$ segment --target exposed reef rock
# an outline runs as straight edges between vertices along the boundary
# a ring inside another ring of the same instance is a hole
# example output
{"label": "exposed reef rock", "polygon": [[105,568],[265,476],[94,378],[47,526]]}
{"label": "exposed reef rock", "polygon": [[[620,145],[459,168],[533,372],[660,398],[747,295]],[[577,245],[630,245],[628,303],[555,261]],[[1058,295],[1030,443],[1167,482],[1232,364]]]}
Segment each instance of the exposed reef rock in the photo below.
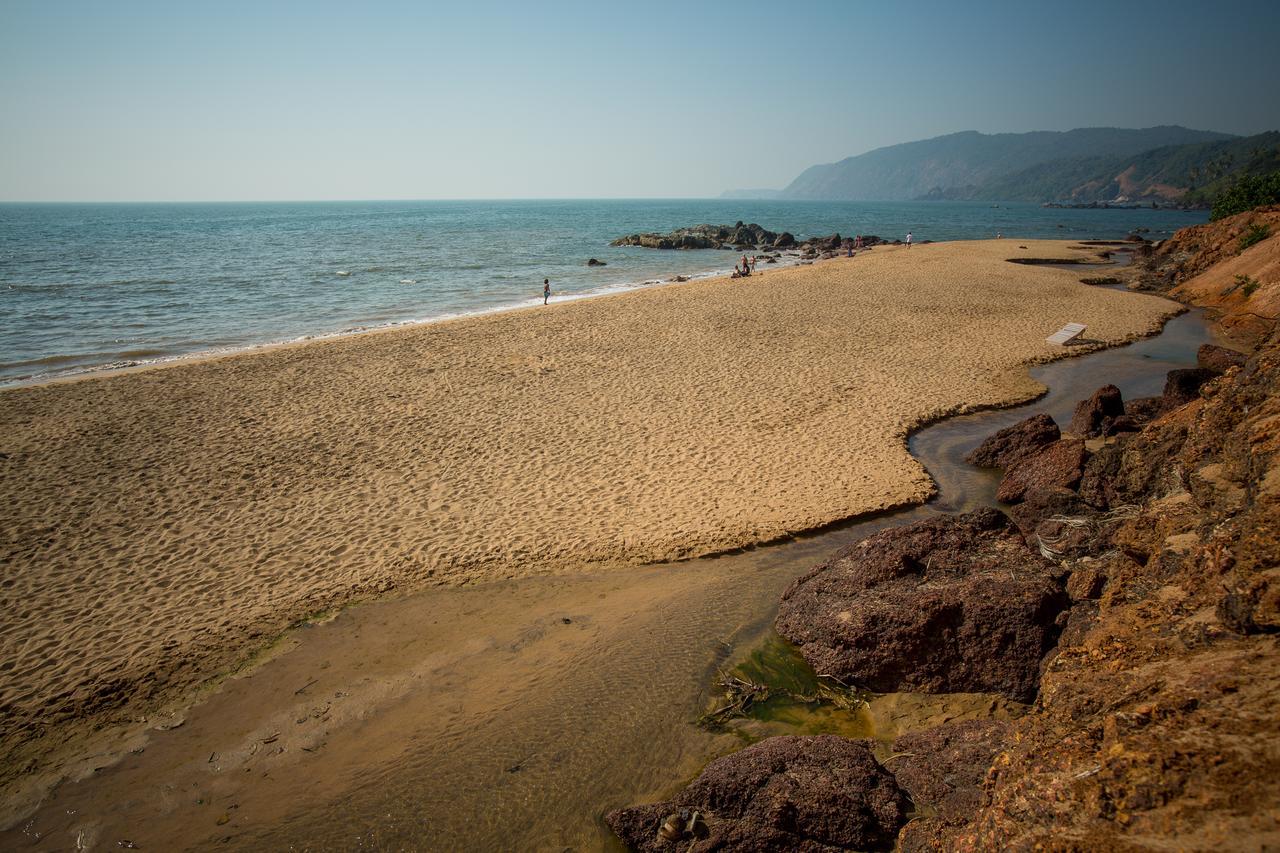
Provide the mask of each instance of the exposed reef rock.
{"label": "exposed reef rock", "polygon": [[1036,694],[1040,660],[1058,637],[1057,615],[1068,605],[1064,588],[1052,565],[1029,550],[1007,517],[992,508],[958,516],[946,516],[886,530],[853,544],[797,581],[785,592],[775,626],[819,673],[880,692],[907,690],[927,692],[995,692],[1019,701],[1030,701]]}
{"label": "exposed reef rock", "polygon": [[[809,737],[774,737],[710,763],[695,781],[670,801],[618,810],[607,814],[608,825],[635,851],[800,851],[810,853],[844,850],[892,850],[898,831],[906,820],[911,803],[890,772],[879,764],[865,744],[829,735]],[[670,815],[672,829],[659,834]],[[696,811],[701,820],[687,831]]]}

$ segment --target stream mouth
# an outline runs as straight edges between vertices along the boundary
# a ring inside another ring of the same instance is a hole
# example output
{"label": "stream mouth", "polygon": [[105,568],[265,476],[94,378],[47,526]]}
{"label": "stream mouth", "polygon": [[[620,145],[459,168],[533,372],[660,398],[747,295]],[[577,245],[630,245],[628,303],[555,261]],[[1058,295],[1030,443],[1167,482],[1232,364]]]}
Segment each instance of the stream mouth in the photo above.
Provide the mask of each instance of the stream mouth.
{"label": "stream mouth", "polygon": [[31,821],[0,835],[0,847],[30,844],[33,833],[106,849],[127,838],[141,849],[315,850],[388,849],[621,850],[602,818],[610,809],[669,798],[711,760],[767,735],[830,732],[882,741],[950,719],[1018,714],[1019,706],[989,696],[890,694],[844,708],[782,698],[711,731],[696,721],[719,700],[718,677],[729,670],[787,685],[797,697],[813,693],[814,675],[772,631],[780,596],[794,579],[834,552],[883,528],[993,504],[999,474],[967,465],[962,458],[989,434],[1043,410],[1065,425],[1076,402],[1110,382],[1128,399],[1161,393],[1167,370],[1195,365],[1197,347],[1214,339],[1198,311],[1169,320],[1161,334],[1129,345],[1033,368],[1031,375],[1051,390],[1039,401],[1014,408],[953,417],[912,435],[908,446],[939,485],[939,496],[927,505],[852,521],[775,545],[693,561],[436,590],[348,609],[329,622],[300,629],[289,641],[294,647],[250,674],[232,679],[187,714],[181,726],[151,733],[143,751],[52,791]]}

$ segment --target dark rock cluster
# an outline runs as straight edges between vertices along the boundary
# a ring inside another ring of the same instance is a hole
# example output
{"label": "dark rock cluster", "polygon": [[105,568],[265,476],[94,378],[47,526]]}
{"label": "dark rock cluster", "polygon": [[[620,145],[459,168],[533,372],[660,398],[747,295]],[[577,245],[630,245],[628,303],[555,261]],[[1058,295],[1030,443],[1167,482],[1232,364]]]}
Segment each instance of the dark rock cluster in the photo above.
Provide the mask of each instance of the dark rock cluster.
{"label": "dark rock cluster", "polygon": [[[616,239],[610,244],[614,246],[636,246],[658,249],[727,249],[741,251],[795,250],[803,254],[815,256],[825,253],[836,253],[853,247],[855,239],[835,234],[825,237],[813,237],[801,241],[789,232],[772,232],[755,223],[745,224],[740,221],[733,226],[704,224],[681,228],[666,234],[652,233],[638,233]],[[878,236],[863,236],[863,247],[869,247],[883,242]]]}

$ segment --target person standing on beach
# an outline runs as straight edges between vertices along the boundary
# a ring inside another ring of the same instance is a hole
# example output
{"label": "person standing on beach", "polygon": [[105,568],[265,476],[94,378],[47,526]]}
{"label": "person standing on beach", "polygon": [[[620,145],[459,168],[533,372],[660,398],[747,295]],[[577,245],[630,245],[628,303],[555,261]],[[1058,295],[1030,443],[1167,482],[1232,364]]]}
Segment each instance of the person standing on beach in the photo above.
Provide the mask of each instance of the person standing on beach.
{"label": "person standing on beach", "polygon": [[906,243],[908,250],[911,246],[913,237],[912,232],[909,231],[906,236]]}
{"label": "person standing on beach", "polygon": [[549,297],[551,293],[551,287],[550,289],[549,279],[544,279],[544,286],[543,290],[544,300],[544,305],[548,304]]}

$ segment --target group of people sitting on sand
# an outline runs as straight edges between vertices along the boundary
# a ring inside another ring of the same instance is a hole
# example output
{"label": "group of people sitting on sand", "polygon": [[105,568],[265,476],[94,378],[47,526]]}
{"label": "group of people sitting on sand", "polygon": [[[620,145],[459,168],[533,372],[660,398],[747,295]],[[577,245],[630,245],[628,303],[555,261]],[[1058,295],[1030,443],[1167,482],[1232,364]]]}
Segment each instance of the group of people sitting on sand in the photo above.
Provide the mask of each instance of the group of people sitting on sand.
{"label": "group of people sitting on sand", "polygon": [[755,269],[757,259],[754,255],[749,258],[744,253],[740,265],[736,264],[733,272],[730,278],[740,278],[749,276]]}
{"label": "group of people sitting on sand", "polygon": [[847,257],[854,257],[856,253],[864,248],[864,240],[862,235],[857,235],[852,243],[848,248]]}

